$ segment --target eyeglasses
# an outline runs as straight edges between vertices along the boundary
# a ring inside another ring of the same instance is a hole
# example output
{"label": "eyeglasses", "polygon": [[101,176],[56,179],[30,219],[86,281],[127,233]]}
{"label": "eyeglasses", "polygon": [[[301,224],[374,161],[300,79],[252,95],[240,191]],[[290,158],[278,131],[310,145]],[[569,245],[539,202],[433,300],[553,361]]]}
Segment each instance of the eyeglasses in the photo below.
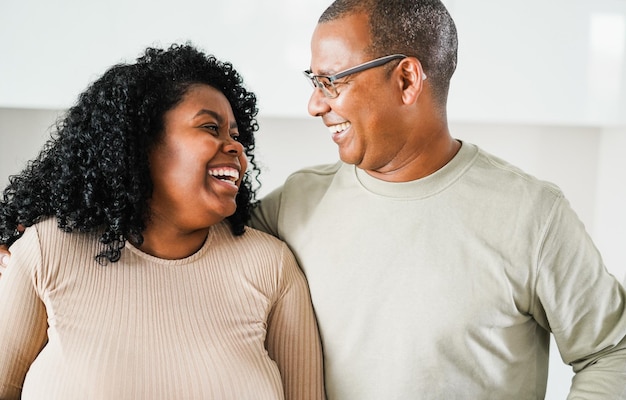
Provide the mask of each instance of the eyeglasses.
{"label": "eyeglasses", "polygon": [[339,94],[334,82],[339,79],[355,73],[380,66],[397,59],[403,59],[408,56],[401,54],[394,54],[375,59],[345,70],[331,76],[321,75],[314,75],[310,69],[303,72],[314,88],[320,88],[325,96],[329,98],[336,98]]}

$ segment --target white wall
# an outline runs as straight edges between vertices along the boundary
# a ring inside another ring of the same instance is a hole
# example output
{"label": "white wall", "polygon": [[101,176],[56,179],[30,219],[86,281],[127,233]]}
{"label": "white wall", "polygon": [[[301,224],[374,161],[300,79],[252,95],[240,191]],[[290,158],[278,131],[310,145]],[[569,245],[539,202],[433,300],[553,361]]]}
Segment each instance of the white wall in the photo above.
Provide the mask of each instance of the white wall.
{"label": "white wall", "polygon": [[457,23],[459,34],[459,63],[452,89],[450,112],[453,119],[468,121],[486,121],[517,123],[573,125],[626,124],[626,2],[622,0],[533,0],[521,1],[499,0],[452,0],[450,10]]}
{"label": "white wall", "polygon": [[597,199],[594,211],[594,223],[592,234],[598,247],[602,253],[606,264],[617,276],[623,277],[622,282],[626,283],[626,207],[624,206],[626,198],[626,158],[624,154],[626,147],[626,128],[608,128],[603,130],[600,139],[598,166],[598,171],[595,194]]}
{"label": "white wall", "polygon": [[[199,46],[223,59],[230,60],[240,69],[249,85],[259,96],[262,114],[268,116],[306,117],[305,103],[311,90],[300,73],[309,66],[309,39],[318,17],[330,0],[102,0],[3,0],[0,4],[0,107],[47,108],[67,108],[86,85],[113,63],[135,58],[146,45],[166,45],[174,41],[191,40]],[[458,121],[533,124],[588,125],[598,126],[626,124],[626,21],[626,0],[610,0],[444,0],[456,22],[459,33],[459,62],[450,98],[450,118]]]}

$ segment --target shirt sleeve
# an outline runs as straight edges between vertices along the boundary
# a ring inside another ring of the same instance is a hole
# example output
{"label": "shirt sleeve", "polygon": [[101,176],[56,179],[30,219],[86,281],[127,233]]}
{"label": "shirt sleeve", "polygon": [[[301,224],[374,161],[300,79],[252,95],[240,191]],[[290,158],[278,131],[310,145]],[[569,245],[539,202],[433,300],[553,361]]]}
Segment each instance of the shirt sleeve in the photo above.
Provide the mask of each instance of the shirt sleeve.
{"label": "shirt sleeve", "polygon": [[283,191],[283,187],[279,187],[261,199],[252,211],[250,225],[254,228],[277,237],[280,237],[278,232],[279,214]]}
{"label": "shirt sleeve", "polygon": [[318,330],[310,298],[308,287],[304,275],[297,265],[294,257],[287,247],[283,244],[282,269],[279,285],[278,297],[269,315],[266,342],[269,355],[277,364],[280,371],[287,400],[324,399],[323,370],[322,353]]}
{"label": "shirt sleeve", "polygon": [[538,252],[538,275],[536,287],[537,303],[535,309],[535,318],[539,320],[545,319],[555,339],[564,362],[572,366],[575,373],[568,399],[626,399],[626,291],[619,281],[606,270],[599,253],[580,221],[565,199],[561,198],[556,204]]}
{"label": "shirt sleeve", "polygon": [[47,320],[45,307],[37,292],[35,271],[41,262],[41,255],[36,228],[29,228],[20,239],[11,248],[12,256],[8,266],[0,281],[0,399],[19,399],[26,374],[30,366],[45,344],[47,339]]}

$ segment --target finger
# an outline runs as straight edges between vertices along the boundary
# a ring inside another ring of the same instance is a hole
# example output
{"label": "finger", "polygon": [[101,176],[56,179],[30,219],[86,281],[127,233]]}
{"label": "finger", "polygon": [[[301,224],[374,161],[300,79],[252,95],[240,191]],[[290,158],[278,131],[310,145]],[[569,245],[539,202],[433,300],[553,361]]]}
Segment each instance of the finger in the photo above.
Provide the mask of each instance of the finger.
{"label": "finger", "polygon": [[0,255],[0,273],[2,273],[5,267],[8,266],[8,265],[10,258],[11,257],[5,254],[1,254],[3,255]]}

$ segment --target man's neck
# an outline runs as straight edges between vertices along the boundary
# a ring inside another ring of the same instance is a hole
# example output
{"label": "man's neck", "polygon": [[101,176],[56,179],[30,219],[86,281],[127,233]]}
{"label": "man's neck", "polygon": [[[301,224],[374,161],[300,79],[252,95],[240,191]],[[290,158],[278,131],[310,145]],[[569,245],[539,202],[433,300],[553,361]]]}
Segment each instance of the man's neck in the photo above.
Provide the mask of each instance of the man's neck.
{"label": "man's neck", "polygon": [[393,182],[408,182],[423,178],[432,174],[440,169],[453,159],[461,147],[461,143],[457,140],[451,137],[446,128],[445,132],[438,134],[437,139],[430,142],[421,147],[408,151],[410,155],[403,162],[399,162],[393,167],[388,166],[384,169],[376,170],[370,170],[364,169],[364,171],[373,177],[384,181]]}

